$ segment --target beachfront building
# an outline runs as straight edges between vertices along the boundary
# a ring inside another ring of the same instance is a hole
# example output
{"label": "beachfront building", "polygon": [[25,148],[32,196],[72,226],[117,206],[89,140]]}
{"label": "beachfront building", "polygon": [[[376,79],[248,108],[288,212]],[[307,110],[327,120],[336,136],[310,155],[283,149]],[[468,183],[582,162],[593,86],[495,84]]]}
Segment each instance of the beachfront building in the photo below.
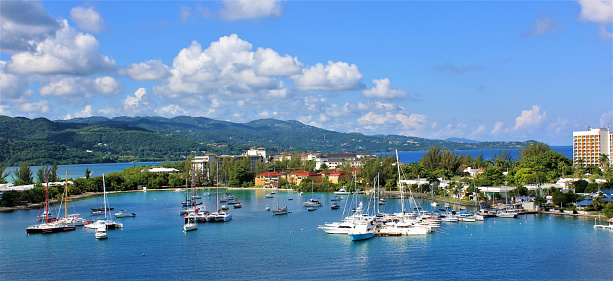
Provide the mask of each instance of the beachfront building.
{"label": "beachfront building", "polygon": [[330,169],[336,169],[343,164],[347,163],[353,167],[359,167],[362,159],[373,159],[377,157],[370,152],[358,153],[354,153],[346,152],[339,154],[332,154],[310,153],[308,159],[310,160],[314,160],[316,164],[315,168],[320,170],[323,165]]}
{"label": "beachfront building", "polygon": [[291,185],[299,185],[304,179],[311,178],[314,184],[321,184],[323,181],[323,174],[313,172],[303,171],[295,171],[288,175],[287,179]]}
{"label": "beachfront building", "polygon": [[601,158],[603,154],[608,156],[608,164],[613,166],[613,134],[609,128],[597,128],[591,129],[589,126],[587,131],[579,131],[573,132],[573,162],[574,166],[584,166],[592,165],[602,167]]}
{"label": "beachfront building", "polygon": [[349,175],[351,175],[349,173],[345,171],[331,170],[326,170],[319,173],[323,176],[321,177],[327,177],[327,178],[329,182],[334,184],[338,184],[343,180],[347,180]]}
{"label": "beachfront building", "polygon": [[276,172],[267,172],[256,176],[255,181],[255,186],[269,187],[273,188],[271,187],[277,188],[279,183],[279,179],[283,177],[284,175],[280,173]]}
{"label": "beachfront building", "polygon": [[266,152],[265,148],[254,148],[246,151],[241,155],[224,155],[218,156],[215,154],[210,153],[203,156],[195,156],[192,160],[192,170],[197,171],[203,172],[209,179],[210,177],[211,165],[215,165],[216,162],[224,159],[225,158],[233,158],[237,161],[242,161],[243,157],[248,157],[250,161],[250,167],[253,172],[256,164],[260,161],[266,164],[267,160]]}

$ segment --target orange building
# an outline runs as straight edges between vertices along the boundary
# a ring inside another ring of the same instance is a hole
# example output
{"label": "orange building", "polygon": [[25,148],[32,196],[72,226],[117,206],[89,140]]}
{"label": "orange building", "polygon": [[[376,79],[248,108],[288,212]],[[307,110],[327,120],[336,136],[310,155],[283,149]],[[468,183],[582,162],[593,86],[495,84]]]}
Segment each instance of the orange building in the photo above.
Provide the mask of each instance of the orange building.
{"label": "orange building", "polygon": [[331,170],[326,170],[319,173],[320,174],[324,177],[328,176],[328,181],[331,183],[335,184],[339,184],[341,180],[346,180],[349,178],[349,174],[345,171]]}
{"label": "orange building", "polygon": [[311,178],[312,179],[314,184],[321,184],[323,181],[323,175],[318,173],[311,172],[305,171],[295,171],[297,172],[293,172],[288,176],[288,180],[291,184],[295,185],[299,185],[302,181],[303,180],[307,178]]}
{"label": "orange building", "polygon": [[270,187],[277,187],[278,185],[279,179],[283,177],[283,176],[284,175],[277,172],[267,172],[256,176],[255,181],[255,186]]}

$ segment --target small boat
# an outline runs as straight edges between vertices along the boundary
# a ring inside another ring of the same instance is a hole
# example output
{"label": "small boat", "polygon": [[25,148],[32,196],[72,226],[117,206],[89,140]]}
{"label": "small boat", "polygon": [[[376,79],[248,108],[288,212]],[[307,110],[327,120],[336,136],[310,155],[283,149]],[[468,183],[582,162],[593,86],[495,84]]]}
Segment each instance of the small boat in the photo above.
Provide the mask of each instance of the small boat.
{"label": "small boat", "polygon": [[97,228],[96,227],[95,238],[98,239],[107,239],[108,237],[108,235],[106,231],[106,226],[101,226]]}
{"label": "small boat", "polygon": [[288,198],[289,201],[290,199],[290,201],[294,199],[292,198]]}
{"label": "small boat", "polygon": [[318,209],[314,207],[310,207],[306,209],[308,210],[306,211],[315,211]]}
{"label": "small boat", "polygon": [[378,204],[381,205],[386,205],[388,203],[386,199],[382,198],[380,198]]}
{"label": "small boat", "polygon": [[431,205],[432,207],[436,207],[437,206],[437,202],[432,202]]}
{"label": "small boat", "polygon": [[340,190],[339,188],[339,191],[334,192],[335,195],[348,195],[351,193],[347,191],[346,190],[343,186]]}
{"label": "small boat", "polygon": [[306,207],[315,207],[322,206],[323,204],[322,202],[317,199],[310,198],[312,199],[309,200],[304,202],[303,205]]}
{"label": "small boat", "polygon": [[[92,211],[105,211],[105,208],[104,207],[101,207],[97,208],[91,208]],[[114,210],[114,207],[107,207],[106,210]]]}
{"label": "small boat", "polygon": [[376,235],[374,226],[368,223],[362,223],[364,224],[359,224],[357,225],[348,233],[352,240],[353,241],[358,241],[370,239]]}
{"label": "small boat", "polygon": [[124,211],[126,210],[120,210],[119,212],[114,214],[114,217],[117,218],[131,217],[135,217],[137,215],[134,213],[128,213]]}
{"label": "small boat", "polygon": [[104,212],[102,211],[92,211],[91,214],[93,216],[99,216],[104,215]]}
{"label": "small boat", "polygon": [[267,198],[274,198],[274,195],[273,195],[269,193],[264,196]]}
{"label": "small boat", "polygon": [[335,203],[331,205],[331,209],[339,209],[340,207],[340,205],[339,205]]}
{"label": "small boat", "polygon": [[287,214],[288,212],[287,206],[281,206],[279,207],[275,210],[272,211],[274,217],[275,214],[276,215],[280,215]]}
{"label": "small boat", "polygon": [[184,225],[184,232],[195,230],[197,230],[198,226],[198,225],[197,221],[193,218],[189,218],[187,222]]}
{"label": "small boat", "polygon": [[270,207],[268,204],[265,209],[266,211],[270,211]]}
{"label": "small boat", "polygon": [[229,208],[230,207],[226,205],[222,205],[221,208],[223,210],[228,210]]}
{"label": "small boat", "polygon": [[242,208],[242,204],[241,203],[237,201],[233,206],[235,208],[233,209]]}
{"label": "small boat", "polygon": [[339,201],[343,199],[339,196],[336,196],[336,195],[330,200],[333,201]]}

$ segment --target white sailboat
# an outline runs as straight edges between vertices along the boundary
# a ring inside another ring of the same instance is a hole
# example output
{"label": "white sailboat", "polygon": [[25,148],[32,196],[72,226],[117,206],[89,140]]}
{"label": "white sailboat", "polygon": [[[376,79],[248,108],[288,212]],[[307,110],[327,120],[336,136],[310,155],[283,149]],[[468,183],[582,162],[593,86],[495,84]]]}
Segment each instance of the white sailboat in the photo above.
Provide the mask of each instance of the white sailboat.
{"label": "white sailboat", "polygon": [[198,224],[195,218],[189,218],[185,224],[184,225],[184,230],[185,232],[195,230],[197,230],[198,226]]}
{"label": "white sailboat", "polygon": [[108,211],[109,211],[106,193],[105,180],[104,174],[102,175],[103,179],[103,199],[104,219],[99,218],[96,222],[88,224],[85,225],[86,228],[95,229],[97,229],[101,227],[101,226],[105,226],[105,229],[108,229],[123,228],[123,224],[119,223],[117,223],[109,219],[108,218]]}
{"label": "white sailboat", "polygon": [[218,193],[219,195],[219,190],[218,174],[219,164],[217,164],[217,178],[216,199],[216,212],[210,213],[207,217],[207,222],[226,222],[232,219],[232,215],[223,211],[222,209],[218,207],[219,198]]}
{"label": "white sailboat", "polygon": [[320,200],[316,199],[313,198],[313,182],[311,182],[312,184],[312,191],[311,198],[303,203],[304,207],[319,207],[323,205],[323,204]]}

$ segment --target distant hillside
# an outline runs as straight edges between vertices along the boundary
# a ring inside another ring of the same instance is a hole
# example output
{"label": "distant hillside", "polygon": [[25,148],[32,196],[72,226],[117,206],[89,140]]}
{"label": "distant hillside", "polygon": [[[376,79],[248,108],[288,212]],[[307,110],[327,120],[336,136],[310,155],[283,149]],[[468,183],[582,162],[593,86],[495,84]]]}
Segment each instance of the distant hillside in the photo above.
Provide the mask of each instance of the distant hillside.
{"label": "distant hillside", "polygon": [[157,117],[119,117],[110,119],[102,117],[77,118],[69,120],[53,121],[43,118],[31,119],[0,116],[0,161],[12,164],[26,161],[32,164],[109,162],[121,161],[176,160],[192,154],[201,155],[205,152],[220,154],[239,154],[244,150],[254,146],[266,148],[269,153],[318,151],[330,153],[353,152],[381,152],[426,150],[434,146],[442,146],[446,148],[459,150],[513,148],[525,146],[530,142],[488,142],[470,143],[428,139],[395,135],[379,136],[369,136],[358,133],[340,133],[303,124],[297,121],[284,121],[272,119],[257,120],[245,123],[236,123],[201,117],[191,117],[183,116],[171,118]]}
{"label": "distant hillside", "polygon": [[472,140],[468,139],[460,138],[446,138],[445,141],[461,143],[481,143],[481,141]]}

